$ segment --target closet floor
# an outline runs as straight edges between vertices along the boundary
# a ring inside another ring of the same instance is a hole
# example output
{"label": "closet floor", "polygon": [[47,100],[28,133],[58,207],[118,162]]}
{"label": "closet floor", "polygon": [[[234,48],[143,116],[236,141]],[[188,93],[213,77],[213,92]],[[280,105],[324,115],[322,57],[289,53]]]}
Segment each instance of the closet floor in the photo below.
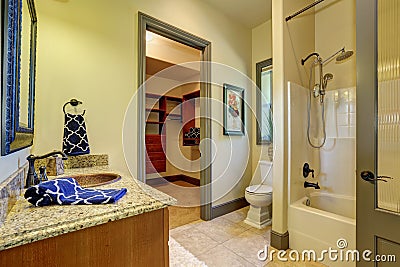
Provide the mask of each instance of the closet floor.
{"label": "closet floor", "polygon": [[200,220],[200,187],[189,183],[184,181],[177,181],[158,185],[154,185],[153,187],[177,199],[178,203],[174,206],[169,206],[170,229],[178,227],[195,221]]}

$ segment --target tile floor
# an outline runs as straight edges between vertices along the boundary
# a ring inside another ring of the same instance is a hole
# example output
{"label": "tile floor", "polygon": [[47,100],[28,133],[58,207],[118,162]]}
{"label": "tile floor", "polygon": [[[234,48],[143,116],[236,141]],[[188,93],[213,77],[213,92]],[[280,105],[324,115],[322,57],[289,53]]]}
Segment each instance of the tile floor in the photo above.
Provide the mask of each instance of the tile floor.
{"label": "tile floor", "polygon": [[247,214],[248,207],[236,211],[209,221],[198,220],[190,223],[170,230],[170,236],[174,238],[179,244],[200,260],[206,263],[208,267],[238,266],[242,266],[295,267],[303,267],[310,266],[319,267],[324,265],[312,262],[278,262],[275,260],[272,262],[263,262],[257,259],[257,252],[270,242],[270,234],[271,226],[261,230],[251,227],[243,222]]}
{"label": "tile floor", "polygon": [[178,200],[178,205],[169,207],[170,229],[172,229],[192,222],[200,220],[200,191],[199,187],[183,181],[176,181],[176,182],[153,185],[153,187],[173,197]]}
{"label": "tile floor", "polygon": [[[177,242],[177,246],[181,246],[200,260],[210,267],[256,266],[281,267],[320,267],[326,265],[310,262],[279,262],[275,260],[272,262],[263,262],[258,259],[257,254],[259,250],[263,249],[265,245],[269,245],[271,227],[260,230],[248,225],[243,222],[247,214],[249,207],[244,208],[209,221],[202,221],[200,218],[200,194],[199,187],[194,187],[181,181],[171,183],[167,183],[153,186],[157,189],[172,196],[179,201],[177,206],[169,207],[170,227],[170,236]],[[188,265],[182,266],[198,266],[192,264],[192,261],[187,261]],[[175,255],[177,259],[182,260],[182,256]],[[170,257],[174,257],[174,251],[170,252]]]}
{"label": "tile floor", "polygon": [[169,223],[170,229],[171,229],[194,222],[200,220],[200,208],[199,206],[195,207],[181,207],[171,206],[167,208],[169,209],[169,211],[170,225]]}
{"label": "tile floor", "polygon": [[177,206],[182,207],[194,207],[200,205],[200,186],[194,186],[186,182],[182,181],[172,182],[164,183],[156,185],[151,185],[156,189],[161,191],[173,197],[178,201]]}

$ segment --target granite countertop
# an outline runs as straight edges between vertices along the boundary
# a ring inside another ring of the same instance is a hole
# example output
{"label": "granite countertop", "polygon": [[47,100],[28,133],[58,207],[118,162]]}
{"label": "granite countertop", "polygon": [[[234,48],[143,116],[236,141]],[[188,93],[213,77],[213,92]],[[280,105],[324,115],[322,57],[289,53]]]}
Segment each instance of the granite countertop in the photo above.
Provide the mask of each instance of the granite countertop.
{"label": "granite countertop", "polygon": [[62,177],[70,175],[109,172],[117,173],[121,175],[122,179],[117,182],[97,187],[95,188],[127,188],[127,194],[115,204],[91,205],[66,205],[64,206],[56,205],[41,207],[36,207],[25,200],[23,196],[20,197],[8,215],[4,223],[0,228],[0,250],[6,249],[71,232],[78,230],[121,219],[164,208],[168,206],[177,203],[175,199],[127,175],[111,170],[106,166],[98,167],[76,169],[67,169],[65,173]]}

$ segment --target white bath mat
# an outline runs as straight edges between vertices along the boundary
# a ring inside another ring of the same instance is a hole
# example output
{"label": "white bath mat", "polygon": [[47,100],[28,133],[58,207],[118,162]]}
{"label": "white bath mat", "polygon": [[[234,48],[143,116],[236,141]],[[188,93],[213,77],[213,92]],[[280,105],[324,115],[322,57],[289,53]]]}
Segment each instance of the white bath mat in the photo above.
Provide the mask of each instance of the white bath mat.
{"label": "white bath mat", "polygon": [[171,237],[169,237],[169,254],[170,266],[173,267],[207,267],[207,265],[203,262],[198,259],[192,254],[183,247],[176,241]]}

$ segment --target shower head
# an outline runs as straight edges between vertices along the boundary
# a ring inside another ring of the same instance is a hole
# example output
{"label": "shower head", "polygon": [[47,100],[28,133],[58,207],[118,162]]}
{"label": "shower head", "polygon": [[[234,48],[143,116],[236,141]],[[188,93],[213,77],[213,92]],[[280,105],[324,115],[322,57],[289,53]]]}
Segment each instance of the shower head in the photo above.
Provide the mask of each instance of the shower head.
{"label": "shower head", "polygon": [[345,47],[343,47],[332,55],[323,61],[322,64],[324,64],[330,62],[337,54],[338,56],[336,58],[336,62],[341,62],[353,55],[353,51],[350,50],[348,51],[345,50]]}
{"label": "shower head", "polygon": [[352,56],[354,53],[353,51],[349,50],[347,51],[343,50],[341,54],[336,57],[336,62],[340,62],[345,60]]}

